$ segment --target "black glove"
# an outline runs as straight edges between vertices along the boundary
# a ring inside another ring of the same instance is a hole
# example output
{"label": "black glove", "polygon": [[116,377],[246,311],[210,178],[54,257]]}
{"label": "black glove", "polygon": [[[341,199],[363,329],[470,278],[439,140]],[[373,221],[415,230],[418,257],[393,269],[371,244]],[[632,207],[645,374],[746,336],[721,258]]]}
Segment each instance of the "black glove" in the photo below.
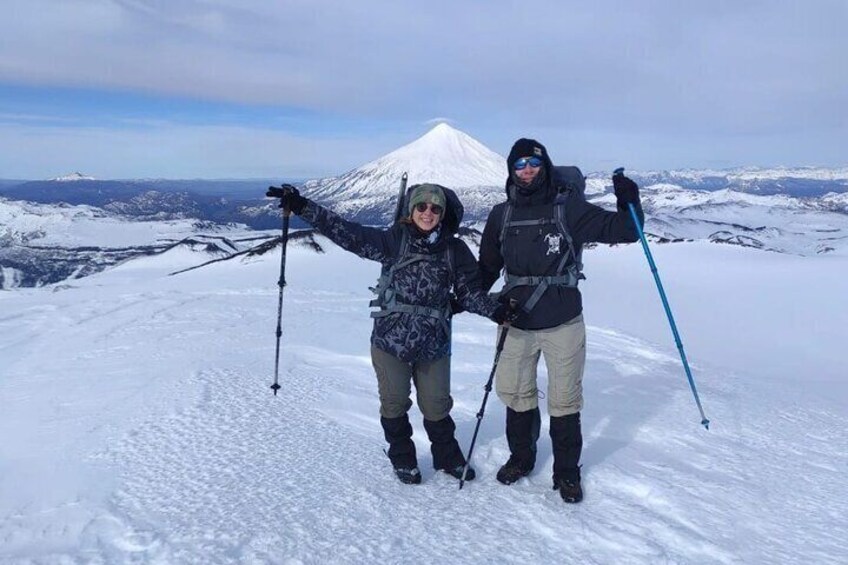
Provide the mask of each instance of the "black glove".
{"label": "black glove", "polygon": [[521,314],[520,310],[517,310],[512,302],[502,302],[496,309],[492,315],[491,319],[500,325],[506,323],[512,323],[516,321]]}
{"label": "black glove", "polygon": [[464,307],[460,303],[453,295],[450,299],[450,304],[451,314],[456,315],[461,313],[465,311]]}
{"label": "black glove", "polygon": [[630,203],[637,204],[639,203],[639,189],[637,184],[632,180],[622,174],[615,174],[612,178],[615,195],[619,204],[626,204]]}
{"label": "black glove", "polygon": [[266,196],[280,199],[280,208],[287,208],[296,214],[300,215],[308,202],[306,198],[301,196],[297,188],[289,184],[284,184],[279,187],[269,187]]}

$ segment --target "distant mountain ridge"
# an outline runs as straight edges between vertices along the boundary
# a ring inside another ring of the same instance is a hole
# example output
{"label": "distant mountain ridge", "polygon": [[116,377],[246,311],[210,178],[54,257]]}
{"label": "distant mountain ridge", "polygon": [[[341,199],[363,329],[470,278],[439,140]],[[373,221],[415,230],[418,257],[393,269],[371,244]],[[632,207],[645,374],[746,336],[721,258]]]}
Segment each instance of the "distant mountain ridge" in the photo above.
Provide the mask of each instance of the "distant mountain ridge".
{"label": "distant mountain ridge", "polygon": [[[304,194],[352,220],[370,225],[386,225],[391,221],[401,177],[405,171],[409,176],[409,184],[435,182],[456,190],[465,206],[465,220],[472,222],[484,219],[493,205],[504,200],[504,183],[507,175],[505,158],[467,134],[445,123],[440,123],[419,138],[377,159],[335,177],[309,180],[301,184]],[[284,179],[224,180],[168,180],[164,179],[102,180],[77,172],[51,180],[17,183],[0,180],[0,197],[44,203],[63,203],[95,206],[136,219],[169,219],[192,218],[220,223],[242,223],[256,229],[274,228],[279,224],[279,211],[263,196],[267,186],[280,184]],[[845,209],[839,195],[848,191],[848,168],[746,168],[725,170],[627,171],[647,193],[655,186],[669,186],[708,192],[727,190],[732,192],[765,196],[784,195],[801,199],[820,199],[819,207],[839,212]],[[587,197],[599,197],[611,191],[610,172],[587,173]]]}
{"label": "distant mountain ridge", "polygon": [[[689,189],[712,191],[727,189],[739,192],[764,195],[776,195],[780,194],[797,197],[820,197],[832,192],[848,192],[848,168],[755,168],[747,167],[721,171],[711,170],[681,170],[640,172],[632,171],[627,173],[643,186],[658,184],[673,184]],[[588,175],[593,178],[603,177],[598,172]]]}
{"label": "distant mountain ridge", "polygon": [[[745,168],[723,170],[626,171],[640,185],[649,221],[646,228],[653,236],[670,241],[687,238],[717,240],[786,252],[808,254],[827,252],[840,248],[842,234],[814,237],[815,224],[839,231],[848,212],[848,168]],[[468,135],[443,122],[408,144],[339,176],[307,181],[301,184],[302,193],[353,221],[370,225],[388,225],[395,208],[399,183],[404,172],[409,175],[409,184],[434,181],[456,190],[465,208],[465,222],[469,225],[478,224],[486,218],[493,205],[505,200],[504,183],[507,175],[505,158]],[[221,225],[242,224],[255,229],[279,229],[281,216],[275,202],[264,197],[267,186],[280,184],[282,179],[224,180],[97,180],[78,172],[52,180],[5,184],[0,180],[0,197],[39,203],[94,206],[106,212],[130,220],[194,220]],[[609,208],[615,207],[609,171],[588,173],[586,195],[590,201]],[[790,232],[806,239],[803,245],[794,243]],[[303,222],[294,217],[292,228],[306,227]],[[816,220],[814,214],[825,214]]]}

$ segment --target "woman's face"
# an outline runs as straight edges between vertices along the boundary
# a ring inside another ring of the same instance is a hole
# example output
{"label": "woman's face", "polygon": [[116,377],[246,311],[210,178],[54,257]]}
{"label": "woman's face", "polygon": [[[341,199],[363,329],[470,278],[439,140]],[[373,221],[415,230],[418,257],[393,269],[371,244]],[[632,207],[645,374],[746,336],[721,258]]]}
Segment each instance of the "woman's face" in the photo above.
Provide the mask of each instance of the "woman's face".
{"label": "woman's face", "polygon": [[412,214],[412,220],[418,229],[426,233],[435,229],[439,224],[445,211],[441,206],[430,203],[421,202],[415,205]]}

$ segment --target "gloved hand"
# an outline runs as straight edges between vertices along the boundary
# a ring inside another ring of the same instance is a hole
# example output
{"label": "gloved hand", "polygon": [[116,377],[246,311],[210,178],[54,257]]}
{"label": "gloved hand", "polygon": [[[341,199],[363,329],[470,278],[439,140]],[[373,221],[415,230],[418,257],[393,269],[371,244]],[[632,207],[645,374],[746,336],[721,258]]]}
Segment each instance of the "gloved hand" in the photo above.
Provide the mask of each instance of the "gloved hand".
{"label": "gloved hand", "polygon": [[464,307],[460,303],[455,297],[450,297],[450,307],[452,315],[456,315],[461,313],[465,311]]}
{"label": "gloved hand", "polygon": [[266,196],[280,199],[280,208],[287,208],[296,214],[300,215],[308,202],[306,198],[301,196],[297,188],[289,184],[284,184],[279,187],[269,187]]}
{"label": "gloved hand", "polygon": [[500,325],[507,323],[511,324],[517,320],[521,313],[521,311],[517,309],[515,304],[513,301],[501,302],[492,315],[491,319]]}
{"label": "gloved hand", "polygon": [[622,204],[626,204],[630,203],[637,204],[639,203],[639,189],[637,184],[632,180],[622,174],[616,174],[612,177],[614,190],[618,203]]}

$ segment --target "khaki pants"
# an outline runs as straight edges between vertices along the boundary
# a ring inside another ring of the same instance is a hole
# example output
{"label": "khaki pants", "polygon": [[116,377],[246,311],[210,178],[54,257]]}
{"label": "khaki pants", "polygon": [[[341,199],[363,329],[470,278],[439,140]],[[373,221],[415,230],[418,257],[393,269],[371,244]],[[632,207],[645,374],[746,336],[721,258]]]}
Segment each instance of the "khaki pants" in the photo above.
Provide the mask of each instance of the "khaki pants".
{"label": "khaki pants", "polygon": [[377,377],[380,402],[380,414],[385,418],[396,418],[405,415],[411,406],[411,384],[415,383],[418,407],[426,420],[439,421],[447,417],[453,405],[453,400],[450,394],[450,355],[436,360],[407,363],[380,349],[372,346],[371,351],[372,361]]}
{"label": "khaki pants", "polygon": [[496,372],[496,393],[503,403],[516,412],[524,412],[538,407],[537,368],[540,355],[544,354],[549,380],[547,395],[549,416],[560,417],[580,412],[583,406],[582,381],[586,356],[586,339],[585,326],[582,314],[567,323],[553,328],[541,330],[522,330],[511,326],[505,341]]}

